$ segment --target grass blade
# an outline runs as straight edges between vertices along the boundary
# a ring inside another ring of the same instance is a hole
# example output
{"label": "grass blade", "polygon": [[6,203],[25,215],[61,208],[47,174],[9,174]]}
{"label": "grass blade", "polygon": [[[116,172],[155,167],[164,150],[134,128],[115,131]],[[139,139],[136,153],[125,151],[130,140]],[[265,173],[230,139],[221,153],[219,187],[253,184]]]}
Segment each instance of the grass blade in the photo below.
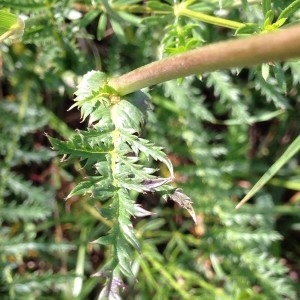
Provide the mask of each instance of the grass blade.
{"label": "grass blade", "polygon": [[287,149],[281,156],[258,181],[247,194],[238,204],[236,207],[237,210],[239,208],[245,203],[257,192],[272,178],[287,161],[299,151],[300,147],[300,134]]}

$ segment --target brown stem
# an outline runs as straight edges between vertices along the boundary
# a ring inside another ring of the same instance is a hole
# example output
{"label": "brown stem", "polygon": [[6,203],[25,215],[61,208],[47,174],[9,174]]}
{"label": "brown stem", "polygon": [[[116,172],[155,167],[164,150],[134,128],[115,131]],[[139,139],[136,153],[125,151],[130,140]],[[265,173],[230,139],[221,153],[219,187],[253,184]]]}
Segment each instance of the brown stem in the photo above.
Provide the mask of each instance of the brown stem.
{"label": "brown stem", "polygon": [[154,62],[134,70],[128,73],[115,78],[111,78],[107,83],[121,95],[125,95],[143,88],[176,78],[179,78],[194,74],[201,74],[218,70],[237,67],[247,67],[262,63],[280,61],[293,58],[300,57],[300,25],[295,25],[283,30],[279,30],[275,32],[258,35],[245,38],[215,43],[191,51]]}

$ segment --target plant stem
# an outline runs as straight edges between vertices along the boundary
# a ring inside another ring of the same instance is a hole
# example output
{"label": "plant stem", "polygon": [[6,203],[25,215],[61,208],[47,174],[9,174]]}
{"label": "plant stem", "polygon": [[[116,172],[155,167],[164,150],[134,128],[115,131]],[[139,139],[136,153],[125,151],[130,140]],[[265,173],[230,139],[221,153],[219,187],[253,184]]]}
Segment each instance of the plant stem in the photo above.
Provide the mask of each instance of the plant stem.
{"label": "plant stem", "polygon": [[76,276],[74,280],[73,291],[72,295],[74,296],[72,297],[78,297],[82,290],[82,289],[84,274],[85,255],[86,253],[86,243],[88,232],[88,228],[87,226],[82,228],[80,236],[80,242],[81,242],[79,246],[76,264]]}
{"label": "plant stem", "polygon": [[198,12],[185,8],[179,8],[177,14],[178,12],[178,15],[184,16],[196,19],[201,21],[205,23],[211,24],[228,28],[233,29],[237,29],[245,25],[243,23],[230,20],[213,16]]}
{"label": "plant stem", "polygon": [[235,40],[231,40],[212,44],[193,50],[148,64],[123,75],[108,80],[108,85],[114,89],[121,95],[125,95],[143,88],[170,80],[187,76],[194,74],[200,74],[228,68],[243,67],[249,67],[258,64],[270,62],[280,61],[293,58],[300,57],[300,25],[296,25],[283,30]]}

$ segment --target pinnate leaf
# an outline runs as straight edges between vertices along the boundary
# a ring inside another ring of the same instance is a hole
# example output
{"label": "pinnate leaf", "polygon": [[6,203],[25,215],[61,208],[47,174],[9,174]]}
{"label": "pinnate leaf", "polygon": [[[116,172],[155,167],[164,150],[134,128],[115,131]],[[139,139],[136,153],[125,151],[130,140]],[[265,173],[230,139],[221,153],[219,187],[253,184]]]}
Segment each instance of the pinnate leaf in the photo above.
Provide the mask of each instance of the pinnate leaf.
{"label": "pinnate leaf", "polygon": [[163,163],[167,166],[169,171],[171,175],[171,177],[174,177],[174,173],[172,164],[167,155],[163,152],[161,147],[158,147],[153,144],[147,140],[138,137],[134,135],[133,135],[131,130],[121,129],[120,133],[125,142],[127,142],[132,148],[132,149],[137,156],[139,152],[140,152],[144,154],[148,157],[150,156],[155,160],[161,161]]}
{"label": "pinnate leaf", "polygon": [[[128,277],[133,277],[132,268],[133,257],[132,253],[134,249],[140,251],[140,245],[133,228],[132,217],[148,216],[152,214],[135,203],[130,191],[135,191],[140,193],[153,192],[168,193],[172,199],[187,210],[195,221],[195,214],[192,208],[190,199],[179,190],[169,185],[174,177],[174,173],[172,163],[162,149],[149,141],[139,137],[143,126],[147,119],[147,113],[150,107],[149,97],[145,93],[137,92],[122,97],[107,85],[107,79],[105,74],[95,71],[91,71],[84,76],[76,92],[75,104],[71,107],[80,109],[82,118],[89,118],[89,128],[84,131],[76,131],[67,141],[61,141],[52,137],[48,137],[53,147],[61,154],[70,158],[76,158],[85,162],[87,178],[76,185],[66,198],[89,194],[94,200],[101,202],[101,206],[98,210],[102,217],[110,221],[111,227],[108,233],[92,242],[111,247],[112,259],[98,274],[102,277],[107,277],[106,285],[102,291],[100,298],[106,299],[119,299],[119,293],[122,286],[120,279],[121,274]],[[165,165],[171,174],[168,178],[162,178],[155,175],[156,169],[143,165],[140,158],[141,154]]]}

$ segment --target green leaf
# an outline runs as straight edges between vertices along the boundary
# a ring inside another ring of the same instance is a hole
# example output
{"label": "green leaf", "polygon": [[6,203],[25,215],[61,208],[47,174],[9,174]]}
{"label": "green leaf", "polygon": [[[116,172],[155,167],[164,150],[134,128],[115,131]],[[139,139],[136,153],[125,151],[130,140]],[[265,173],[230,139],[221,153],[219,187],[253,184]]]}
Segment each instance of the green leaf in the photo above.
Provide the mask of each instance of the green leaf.
{"label": "green leaf", "polygon": [[264,80],[267,80],[269,76],[270,68],[269,64],[265,64],[267,63],[263,64],[262,63],[261,70],[262,76]]}
{"label": "green leaf", "polygon": [[79,195],[85,195],[87,193],[91,193],[91,188],[94,184],[93,182],[89,181],[83,181],[85,182],[80,182],[76,187],[72,189],[68,196],[65,198],[68,199],[71,197]]}
{"label": "green leaf", "polygon": [[117,0],[113,2],[119,5],[129,5],[136,4],[140,3],[140,0]]}
{"label": "green leaf", "polygon": [[274,28],[275,30],[283,26],[287,20],[287,18],[281,18],[279,19],[273,24],[275,28]]}
{"label": "green leaf", "polygon": [[79,158],[83,160],[87,160],[87,164],[89,165],[92,163],[94,163],[102,157],[106,157],[104,156],[111,151],[111,148],[105,145],[99,146],[101,145],[96,145],[92,142],[89,142],[84,139],[84,135],[80,134],[78,135],[76,134],[67,141],[61,141],[57,139],[51,137],[46,135],[54,149],[58,151],[59,154],[69,155],[70,157],[74,157]]}
{"label": "green leaf", "polygon": [[100,11],[96,9],[94,9],[89,11],[88,11],[80,21],[79,23],[80,27],[84,28],[85,27],[89,24],[99,15]]}
{"label": "green leaf", "polygon": [[75,101],[79,101],[84,100],[89,97],[92,96],[95,91],[99,91],[102,86],[106,84],[107,77],[105,73],[97,71],[89,71],[89,72],[85,74],[77,87],[77,91],[75,93],[76,96]]}
{"label": "green leaf", "polygon": [[167,155],[163,152],[161,147],[154,146],[152,143],[144,139],[135,136],[133,131],[128,129],[121,129],[120,133],[125,142],[127,142],[132,148],[136,156],[140,152],[144,154],[148,157],[150,156],[155,160],[161,161],[163,163],[167,166],[170,173],[170,177],[174,178],[174,173],[172,164]]}
{"label": "green leaf", "polygon": [[276,63],[275,63],[272,68],[272,70],[274,73],[276,79],[280,86],[280,87],[284,94],[287,94],[287,83],[285,73],[283,69],[280,64]]}
{"label": "green leaf", "polygon": [[95,244],[106,245],[110,245],[114,243],[115,239],[115,235],[111,233],[108,233],[110,234],[101,237],[91,242],[91,243]]}
{"label": "green leaf", "polygon": [[172,12],[173,11],[173,7],[172,6],[161,2],[162,1],[158,1],[152,0],[154,1],[147,1],[147,6],[153,10],[158,11],[168,12]]}
{"label": "green leaf", "polygon": [[77,87],[77,91],[75,93],[76,97],[75,99],[75,103],[70,109],[77,107],[81,109],[81,114],[84,121],[94,110],[96,106],[106,107],[110,105],[110,100],[104,95],[108,95],[105,90],[105,86],[107,81],[107,77],[104,73],[97,71],[91,71],[84,75],[80,83]]}
{"label": "green leaf", "polygon": [[[197,222],[196,215],[194,210],[192,206],[192,202],[190,198],[186,195],[185,195],[181,189],[177,188],[172,194],[168,195],[167,196],[172,200],[188,211],[190,215],[193,219],[196,224]],[[167,197],[165,196],[164,196],[165,199]]]}
{"label": "green leaf", "polygon": [[144,122],[144,115],[141,111],[128,101],[126,100],[121,100],[121,101],[113,106],[111,110],[111,114],[112,120],[117,130],[118,129],[132,129],[137,133],[139,133],[141,129],[141,126]]}
{"label": "green leaf", "polygon": [[116,194],[117,196],[117,190],[115,190],[112,196],[110,201],[108,201],[105,203],[103,205],[99,210],[102,216],[110,220],[113,220],[117,218],[119,213],[119,204]]}
{"label": "green leaf", "polygon": [[121,222],[120,223],[120,229],[121,229],[124,236],[124,237],[128,243],[134,247],[134,248],[140,252],[141,250],[140,245],[133,231],[132,225],[130,224],[125,224]]}
{"label": "green leaf", "polygon": [[101,15],[98,22],[97,31],[97,38],[98,40],[102,40],[104,37],[107,25],[107,15],[105,14],[101,14]]}
{"label": "green leaf", "polygon": [[19,40],[22,36],[24,32],[25,24],[23,20],[16,15],[3,10],[0,10],[0,43],[4,41],[6,38],[10,37],[15,40]]}
{"label": "green leaf", "polygon": [[123,20],[136,26],[139,26],[141,23],[143,19],[133,14],[127,13],[123,11],[120,11],[118,14]]}
{"label": "green leaf", "polygon": [[247,194],[239,203],[236,207],[237,209],[239,208],[245,203],[255,194],[273,177],[282,167],[288,161],[300,150],[300,134],[287,149],[280,157],[269,169],[259,180],[251,189]]}
{"label": "green leaf", "polygon": [[101,176],[91,176],[85,181],[81,182],[77,185],[72,190],[69,194],[66,199],[68,199],[71,197],[80,195],[84,195],[88,193],[91,194],[91,197],[98,199],[101,201],[105,201],[113,196],[113,194],[115,189],[113,185],[112,186],[112,182],[111,178],[109,178]]}
{"label": "green leaf", "polygon": [[[52,195],[52,192],[44,189],[44,188],[38,186],[34,186],[31,182],[26,180],[22,177],[13,172],[10,172],[11,176],[7,179],[7,183],[11,191],[14,195],[20,196],[27,205],[31,205],[31,203],[34,203],[43,206],[45,205],[45,209],[50,209],[49,204],[50,204],[49,199],[53,199],[54,195]],[[48,199],[46,203],[44,203],[44,199]],[[41,195],[44,195],[45,198],[41,198]]]}
{"label": "green leaf", "polygon": [[[248,122],[249,124],[253,124],[259,122],[264,122],[272,119],[285,113],[287,112],[284,110],[277,110],[275,111],[268,112],[266,111],[258,111],[255,116],[251,116],[248,118]],[[244,121],[239,119],[230,119],[228,120],[215,122],[218,124],[235,125],[241,124],[244,124]]]}
{"label": "green leaf", "polygon": [[139,159],[138,157],[131,157],[120,155],[119,158],[119,164],[120,162],[119,169],[119,174],[123,179],[127,178],[130,179],[135,178],[140,180],[140,181],[148,179],[154,178],[156,177],[150,174],[153,174],[156,170],[157,169],[147,168],[142,165],[136,163],[140,160]]}
{"label": "green leaf", "polygon": [[112,182],[111,178],[105,178],[104,176],[103,180],[97,182],[92,191],[92,196],[96,199],[98,199],[102,201],[105,201],[111,198],[114,194],[116,189]]}
{"label": "green leaf", "polygon": [[266,15],[271,9],[271,0],[262,0],[262,10],[264,15]]}
{"label": "green leaf", "polygon": [[243,26],[239,27],[235,32],[235,35],[241,35],[239,36],[246,35],[250,35],[254,33],[260,32],[261,30],[260,26],[257,24],[248,23]]}
{"label": "green leaf", "polygon": [[125,276],[130,277],[134,277],[133,272],[132,274],[132,269],[131,265],[133,260],[132,258],[130,249],[129,249],[127,240],[120,235],[118,235],[115,242],[114,243],[116,254],[118,261],[118,266],[120,270]]}
{"label": "green leaf", "polygon": [[266,81],[262,78],[260,74],[257,74],[257,77],[254,83],[256,89],[261,91],[260,92],[264,95],[265,95],[267,100],[270,101],[274,102],[275,106],[278,108],[282,109],[286,109],[290,106],[287,99],[285,95],[283,95],[275,80],[269,76],[269,77],[268,81]]}
{"label": "green leaf", "polygon": [[268,26],[270,26],[272,24],[274,17],[274,12],[271,10],[270,10],[265,14],[265,18],[263,26],[264,30],[266,28],[267,30]]}
{"label": "green leaf", "polygon": [[111,17],[110,22],[114,32],[119,40],[123,43],[126,44],[127,42],[127,40],[125,32],[122,25],[119,21],[112,18]]}
{"label": "green leaf", "polygon": [[282,19],[286,19],[293,15],[296,11],[300,9],[300,0],[295,0],[284,9],[280,14],[278,18],[278,20]]}

